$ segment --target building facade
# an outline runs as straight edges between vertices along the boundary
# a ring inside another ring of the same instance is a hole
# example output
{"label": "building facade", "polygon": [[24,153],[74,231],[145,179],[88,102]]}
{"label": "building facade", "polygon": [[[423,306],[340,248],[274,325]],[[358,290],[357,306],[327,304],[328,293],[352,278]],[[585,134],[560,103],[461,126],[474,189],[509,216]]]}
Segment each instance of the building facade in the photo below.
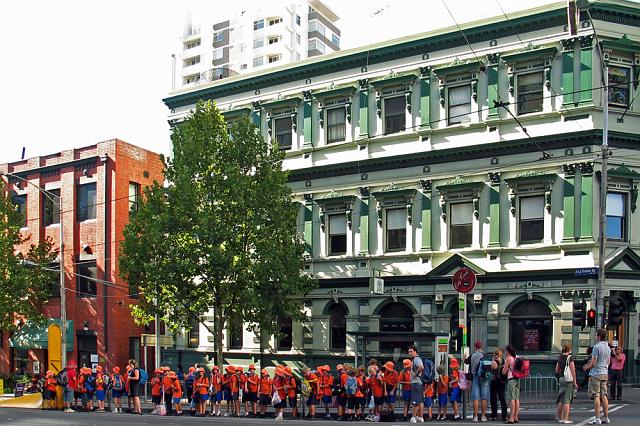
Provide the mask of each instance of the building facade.
{"label": "building facade", "polygon": [[[141,335],[146,330],[135,325],[130,314],[130,305],[136,304],[137,296],[119,276],[117,258],[123,230],[145,187],[156,181],[163,182],[162,163],[157,154],[116,139],[85,147],[0,165],[0,173],[5,174],[11,195],[24,216],[23,234],[30,237],[29,245],[47,237],[52,238],[57,248],[60,243],[60,226],[64,227],[64,260],[67,320],[67,358],[85,366],[99,363],[109,369],[114,366],[124,367],[130,357],[141,359]],[[12,335],[3,331],[2,347],[0,351],[0,371],[5,374],[15,371],[31,373],[46,370],[48,365],[47,330],[32,328],[28,324]],[[57,279],[52,285],[52,294],[44,307],[44,314],[53,322],[60,320],[60,284]],[[16,249],[27,251],[27,246]]]}
{"label": "building facade", "polygon": [[194,25],[190,16],[187,18],[181,40],[181,51],[179,61],[180,72],[178,86],[191,86],[231,76],[260,70],[340,50],[340,31],[336,23],[339,18],[326,4],[319,0],[306,0],[302,1],[284,1],[268,2],[268,5],[244,11],[224,21],[212,23],[204,19],[202,24]]}
{"label": "building facade", "polygon": [[[640,299],[640,213],[636,208],[640,170],[640,99],[635,98],[640,70],[640,9],[637,3],[621,0],[590,2],[589,11],[581,11],[575,34],[570,33],[565,4],[557,4],[463,25],[461,30],[452,27],[326,56],[244,77],[177,91],[164,100],[174,123],[184,118],[198,99],[213,99],[228,117],[240,112],[248,113],[264,134],[286,152],[285,166],[290,172],[289,181],[300,210],[298,228],[307,245],[307,272],[319,279],[319,288],[303,299],[309,322],[300,324],[283,321],[284,339],[263,342],[263,350],[252,334],[230,327],[225,343],[228,360],[298,361],[312,365],[354,358],[358,345],[352,332],[450,332],[450,352],[459,356],[462,347],[457,293],[452,286],[452,275],[463,266],[476,272],[478,283],[468,298],[470,341],[481,340],[490,350],[510,343],[533,361],[534,373],[551,373],[563,342],[572,343],[580,357],[584,357],[595,331],[572,326],[572,303],[583,299],[593,307],[597,280],[600,190],[607,188],[606,300],[622,300],[623,324],[610,330],[610,340],[624,348],[634,375],[639,343],[638,314]],[[600,180],[604,103],[609,103],[608,141],[611,152],[607,183]],[[413,341],[371,342],[366,355],[391,358],[395,348],[404,348]],[[196,348],[178,347],[179,357],[196,356],[212,347],[203,327],[199,328]],[[434,353],[433,342],[420,342],[422,353]],[[384,278],[383,292],[371,286],[374,277]],[[603,82],[609,86],[608,99],[603,98]]]}

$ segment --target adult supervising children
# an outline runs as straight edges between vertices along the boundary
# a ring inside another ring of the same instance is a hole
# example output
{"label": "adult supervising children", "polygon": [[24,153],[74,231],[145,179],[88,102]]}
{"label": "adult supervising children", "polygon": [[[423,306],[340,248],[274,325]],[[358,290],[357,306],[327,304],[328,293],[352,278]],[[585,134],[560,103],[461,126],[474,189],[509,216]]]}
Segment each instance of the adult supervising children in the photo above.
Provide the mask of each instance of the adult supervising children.
{"label": "adult supervising children", "polygon": [[490,382],[488,378],[484,377],[481,373],[481,364],[485,355],[483,351],[483,346],[481,341],[475,341],[475,351],[470,358],[470,371],[472,374],[472,380],[471,397],[473,404],[473,416],[472,421],[475,422],[487,422],[487,406],[490,399]]}
{"label": "adult supervising children", "polygon": [[411,378],[411,399],[413,406],[413,415],[411,419],[412,423],[424,422],[423,415],[423,409],[424,407],[423,398],[424,387],[421,378],[424,368],[423,362],[418,355],[417,348],[414,344],[408,347],[408,356],[412,359]]}
{"label": "adult supervising children", "polygon": [[[608,367],[610,362],[611,352],[606,340],[606,331],[603,329],[598,329],[596,333],[596,338],[597,342],[592,351],[591,358],[587,364],[583,367],[583,371],[589,371],[589,376],[588,393],[594,402],[595,418],[588,424],[606,424],[610,423],[608,412],[607,386],[608,382]],[[600,411],[602,406],[603,414],[601,418]]]}

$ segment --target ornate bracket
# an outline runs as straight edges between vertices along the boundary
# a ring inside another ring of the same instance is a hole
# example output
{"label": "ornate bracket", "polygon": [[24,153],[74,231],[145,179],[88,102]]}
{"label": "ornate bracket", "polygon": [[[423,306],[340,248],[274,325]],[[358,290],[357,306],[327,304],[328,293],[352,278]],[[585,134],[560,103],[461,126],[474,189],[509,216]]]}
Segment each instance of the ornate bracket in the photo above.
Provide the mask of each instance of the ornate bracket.
{"label": "ornate bracket", "polygon": [[473,79],[471,85],[471,89],[472,95],[471,95],[474,102],[477,102],[478,94],[478,81],[477,79]]}
{"label": "ornate bracket", "polygon": [[303,195],[305,202],[310,203],[313,201],[313,194],[311,193],[304,193]]}
{"label": "ornate bracket", "polygon": [[441,83],[439,89],[439,102],[440,104],[444,109],[446,101],[445,96],[445,87],[443,83],[443,80],[441,80]]}
{"label": "ornate bracket", "polygon": [[409,90],[405,93],[405,98],[406,108],[409,113],[411,113],[411,107],[412,101],[411,103],[412,92],[413,91]]}
{"label": "ornate bracket", "polygon": [[567,39],[561,40],[562,50],[563,52],[567,52],[575,50],[574,49],[576,44],[577,38],[571,38]]}
{"label": "ornate bracket", "polygon": [[563,166],[562,164],[562,169],[565,176],[575,176],[576,170],[576,164],[564,164]]}
{"label": "ornate bracket", "polygon": [[302,91],[304,101],[311,101],[312,99],[312,92],[309,90],[304,90],[306,91]]}
{"label": "ornate bracket", "polygon": [[423,179],[419,181],[422,187],[423,191],[429,191],[429,193],[432,189],[432,180],[428,179]]}
{"label": "ornate bracket", "polygon": [[631,190],[631,204],[630,206],[632,213],[635,213],[636,207],[637,209],[638,189],[638,185],[634,183]]}
{"label": "ornate bracket", "polygon": [[480,218],[479,217],[479,199],[478,197],[474,197],[472,202],[473,210],[473,214],[476,219]]}
{"label": "ornate bracket", "polygon": [[318,107],[318,116],[320,128],[324,126],[324,105],[322,104],[321,103]]}
{"label": "ornate bracket", "polygon": [[383,117],[382,116],[382,95],[381,91],[377,91],[376,94],[376,113],[379,118]]}
{"label": "ornate bracket", "polygon": [[382,217],[382,206],[380,202],[379,201],[376,207],[377,221],[377,222],[380,227],[382,227],[383,220]]}
{"label": "ornate bracket", "polygon": [[510,209],[510,213],[515,217],[516,209],[516,192],[514,188],[510,188],[508,196],[509,196]]}
{"label": "ornate bracket", "polygon": [[346,210],[347,226],[350,231],[352,228],[352,209],[348,209]]}
{"label": "ornate bracket", "polygon": [[358,193],[359,193],[361,197],[369,197],[370,193],[370,191],[369,187],[358,187]]}
{"label": "ornate bracket", "polygon": [[501,181],[501,172],[490,172],[488,173],[488,177],[489,179],[491,184],[499,184]]}
{"label": "ornate bracket", "polygon": [[513,95],[515,91],[515,75],[512,68],[510,66],[509,70],[508,79],[508,83],[509,85],[508,90],[511,95]]}
{"label": "ornate bracket", "polygon": [[321,209],[319,216],[320,226],[322,231],[324,232],[325,230],[326,220],[326,216],[325,211]]}
{"label": "ornate bracket", "polygon": [[439,203],[441,210],[441,217],[444,222],[447,222],[446,203],[445,197],[443,193],[440,197]]}
{"label": "ornate bracket", "polygon": [[297,112],[293,112],[291,115],[292,125],[292,129],[295,133],[297,130],[297,120],[298,114]]}
{"label": "ornate bracket", "polygon": [[545,66],[544,71],[544,84],[547,89],[550,89],[551,85],[551,66],[549,65],[550,66]]}
{"label": "ornate bracket", "polygon": [[369,83],[368,79],[359,79],[358,82],[358,86],[360,91],[368,91],[369,87]]}
{"label": "ornate bracket", "polygon": [[545,208],[549,214],[550,213],[551,213],[552,208],[551,201],[551,190],[547,190],[544,195],[545,204]]}
{"label": "ornate bracket", "polygon": [[584,162],[586,163],[581,163],[579,164],[580,170],[582,175],[589,175],[593,174],[594,170],[594,166],[593,162]]}
{"label": "ornate bracket", "polygon": [[407,221],[410,225],[412,222],[412,215],[413,205],[412,203],[408,203],[406,206],[406,215]]}
{"label": "ornate bracket", "polygon": [[346,109],[345,113],[347,122],[350,123],[351,123],[352,115],[351,117],[352,103],[351,101],[347,101],[345,105],[345,109]]}

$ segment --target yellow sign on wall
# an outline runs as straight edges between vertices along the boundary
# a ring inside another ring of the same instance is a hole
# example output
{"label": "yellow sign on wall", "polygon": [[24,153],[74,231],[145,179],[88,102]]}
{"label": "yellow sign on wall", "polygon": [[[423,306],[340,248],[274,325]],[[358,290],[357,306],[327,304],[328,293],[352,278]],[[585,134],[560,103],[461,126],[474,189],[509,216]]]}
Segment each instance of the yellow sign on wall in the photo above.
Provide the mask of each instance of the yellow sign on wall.
{"label": "yellow sign on wall", "polygon": [[0,378],[0,395],[3,395],[4,393],[4,382],[2,378]]}
{"label": "yellow sign on wall", "polygon": [[61,327],[55,323],[48,326],[48,332],[48,370],[52,370],[55,374],[62,370],[62,347],[61,343],[62,337]]}

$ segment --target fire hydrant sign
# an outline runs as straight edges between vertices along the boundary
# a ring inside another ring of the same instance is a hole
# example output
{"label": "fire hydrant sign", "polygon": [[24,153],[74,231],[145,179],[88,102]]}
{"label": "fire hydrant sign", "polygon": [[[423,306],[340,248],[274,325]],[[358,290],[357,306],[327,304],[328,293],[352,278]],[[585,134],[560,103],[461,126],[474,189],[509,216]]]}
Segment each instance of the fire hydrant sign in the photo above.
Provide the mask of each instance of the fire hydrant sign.
{"label": "fire hydrant sign", "polygon": [[476,284],[476,275],[471,269],[467,268],[460,268],[453,276],[452,282],[455,290],[461,293],[467,293],[471,292],[474,288]]}

